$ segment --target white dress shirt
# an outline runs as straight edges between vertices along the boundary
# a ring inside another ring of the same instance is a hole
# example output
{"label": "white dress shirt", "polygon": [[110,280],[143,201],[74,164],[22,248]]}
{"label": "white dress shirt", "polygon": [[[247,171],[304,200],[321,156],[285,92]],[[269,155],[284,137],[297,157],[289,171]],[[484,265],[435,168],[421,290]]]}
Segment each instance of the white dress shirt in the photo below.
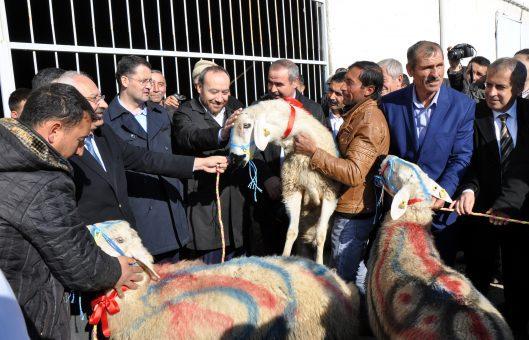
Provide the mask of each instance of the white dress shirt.
{"label": "white dress shirt", "polygon": [[[138,122],[145,132],[147,132],[147,108],[145,104],[143,104],[142,108],[138,111],[137,112],[133,112],[129,111]],[[121,106],[125,108],[127,107],[122,103],[118,95],[118,101]]]}
{"label": "white dress shirt", "polygon": [[338,116],[333,113],[332,110],[329,109],[329,121],[332,131],[333,136],[336,140],[337,133],[339,132],[340,128],[344,121],[342,116],[338,115]]}

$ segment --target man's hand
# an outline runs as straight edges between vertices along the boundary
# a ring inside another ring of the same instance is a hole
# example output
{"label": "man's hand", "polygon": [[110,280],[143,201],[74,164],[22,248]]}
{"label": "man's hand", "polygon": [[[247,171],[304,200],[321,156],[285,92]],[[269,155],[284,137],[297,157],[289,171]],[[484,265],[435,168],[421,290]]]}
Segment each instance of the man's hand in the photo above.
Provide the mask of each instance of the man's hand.
{"label": "man's hand", "polygon": [[264,186],[267,193],[271,200],[278,200],[281,198],[282,190],[281,180],[278,176],[273,176],[268,179],[264,182]]}
{"label": "man's hand", "polygon": [[445,201],[432,196],[432,204],[431,209],[433,210],[437,210],[443,207],[445,203]]}
{"label": "man's hand", "polygon": [[143,269],[138,265],[134,265],[137,261],[131,258],[124,256],[117,257],[121,267],[121,275],[119,279],[114,286],[120,298],[123,298],[122,286],[126,286],[128,289],[132,289],[134,290],[138,288],[138,286],[135,282],[141,281],[143,277],[139,274],[143,272]]}
{"label": "man's hand", "polygon": [[179,107],[180,105],[180,101],[175,97],[171,95],[165,99],[164,104],[167,109],[172,111],[176,111]]}
{"label": "man's hand", "polygon": [[223,173],[228,165],[228,159],[224,156],[212,156],[205,158],[195,158],[194,166],[192,171],[204,171],[210,173],[214,173],[218,172]]}
{"label": "man's hand", "polygon": [[465,191],[467,192],[463,192],[459,198],[451,204],[449,208],[454,209],[458,215],[466,215],[471,214],[475,203],[475,195],[473,191]]}
{"label": "man's hand", "polygon": [[[510,218],[510,216],[500,211],[496,211],[491,208],[492,209],[487,210],[486,214],[489,214],[495,216],[506,218]],[[500,220],[493,218],[489,218],[489,222],[494,225],[501,226],[508,224],[510,222]]]}
{"label": "man's hand", "polygon": [[242,108],[233,112],[231,116],[227,119],[222,129],[221,130],[221,139],[224,141],[229,139],[230,135],[231,128],[233,127],[236,121],[240,115],[243,109]]}
{"label": "man's hand", "polygon": [[[460,61],[461,60],[450,60],[449,58],[449,65],[450,63],[449,72],[450,72],[454,73],[459,72],[462,68]],[[449,51],[454,47],[450,46],[447,48],[447,52],[451,52]]]}
{"label": "man's hand", "polygon": [[294,137],[294,148],[295,152],[306,155],[310,157],[317,151],[317,147],[316,144],[311,137],[303,133],[300,133]]}

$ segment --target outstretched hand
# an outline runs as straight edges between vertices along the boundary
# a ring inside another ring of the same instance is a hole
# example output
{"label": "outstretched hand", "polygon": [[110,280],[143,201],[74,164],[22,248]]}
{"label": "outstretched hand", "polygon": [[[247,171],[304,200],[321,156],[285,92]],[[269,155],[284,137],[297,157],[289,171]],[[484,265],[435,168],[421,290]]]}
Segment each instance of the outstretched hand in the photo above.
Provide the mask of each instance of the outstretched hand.
{"label": "outstretched hand", "polygon": [[194,171],[203,171],[209,173],[223,173],[226,169],[228,165],[228,161],[227,157],[223,156],[211,156],[206,158],[195,158]]}

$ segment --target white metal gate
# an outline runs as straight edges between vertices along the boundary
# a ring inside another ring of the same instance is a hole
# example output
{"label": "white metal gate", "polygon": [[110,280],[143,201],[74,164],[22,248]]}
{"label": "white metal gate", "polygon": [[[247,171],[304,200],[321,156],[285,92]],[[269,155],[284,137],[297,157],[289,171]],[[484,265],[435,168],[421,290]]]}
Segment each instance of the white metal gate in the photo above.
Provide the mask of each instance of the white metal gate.
{"label": "white metal gate", "polygon": [[117,85],[114,79],[116,64],[120,56],[133,54],[143,56],[164,73],[168,83],[168,94],[176,92],[192,97],[191,69],[198,59],[210,59],[227,68],[233,79],[232,94],[248,105],[266,91],[266,72],[269,64],[279,58],[289,58],[299,65],[307,86],[305,94],[316,100],[322,97],[323,84],[327,75],[326,27],[325,0],[24,0],[0,0],[0,81],[4,111],[8,113],[7,100],[10,93],[17,87],[30,87],[31,77],[40,69],[52,66],[83,71],[93,76],[101,90],[107,97],[112,98],[117,93]]}

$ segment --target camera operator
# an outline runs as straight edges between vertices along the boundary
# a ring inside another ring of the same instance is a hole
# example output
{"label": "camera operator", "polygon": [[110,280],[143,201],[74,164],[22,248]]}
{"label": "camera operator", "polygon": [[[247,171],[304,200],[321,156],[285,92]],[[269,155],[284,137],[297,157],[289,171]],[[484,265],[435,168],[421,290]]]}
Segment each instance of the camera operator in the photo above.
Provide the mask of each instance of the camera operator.
{"label": "camera operator", "polygon": [[469,97],[477,102],[481,99],[484,99],[484,84],[486,77],[487,69],[491,62],[486,58],[481,56],[477,56],[471,59],[466,67],[461,65],[460,60],[464,58],[471,57],[475,54],[475,50],[471,45],[465,44],[460,44],[453,47],[448,47],[448,56],[450,67],[447,72],[450,84],[451,87],[465,94]]}

